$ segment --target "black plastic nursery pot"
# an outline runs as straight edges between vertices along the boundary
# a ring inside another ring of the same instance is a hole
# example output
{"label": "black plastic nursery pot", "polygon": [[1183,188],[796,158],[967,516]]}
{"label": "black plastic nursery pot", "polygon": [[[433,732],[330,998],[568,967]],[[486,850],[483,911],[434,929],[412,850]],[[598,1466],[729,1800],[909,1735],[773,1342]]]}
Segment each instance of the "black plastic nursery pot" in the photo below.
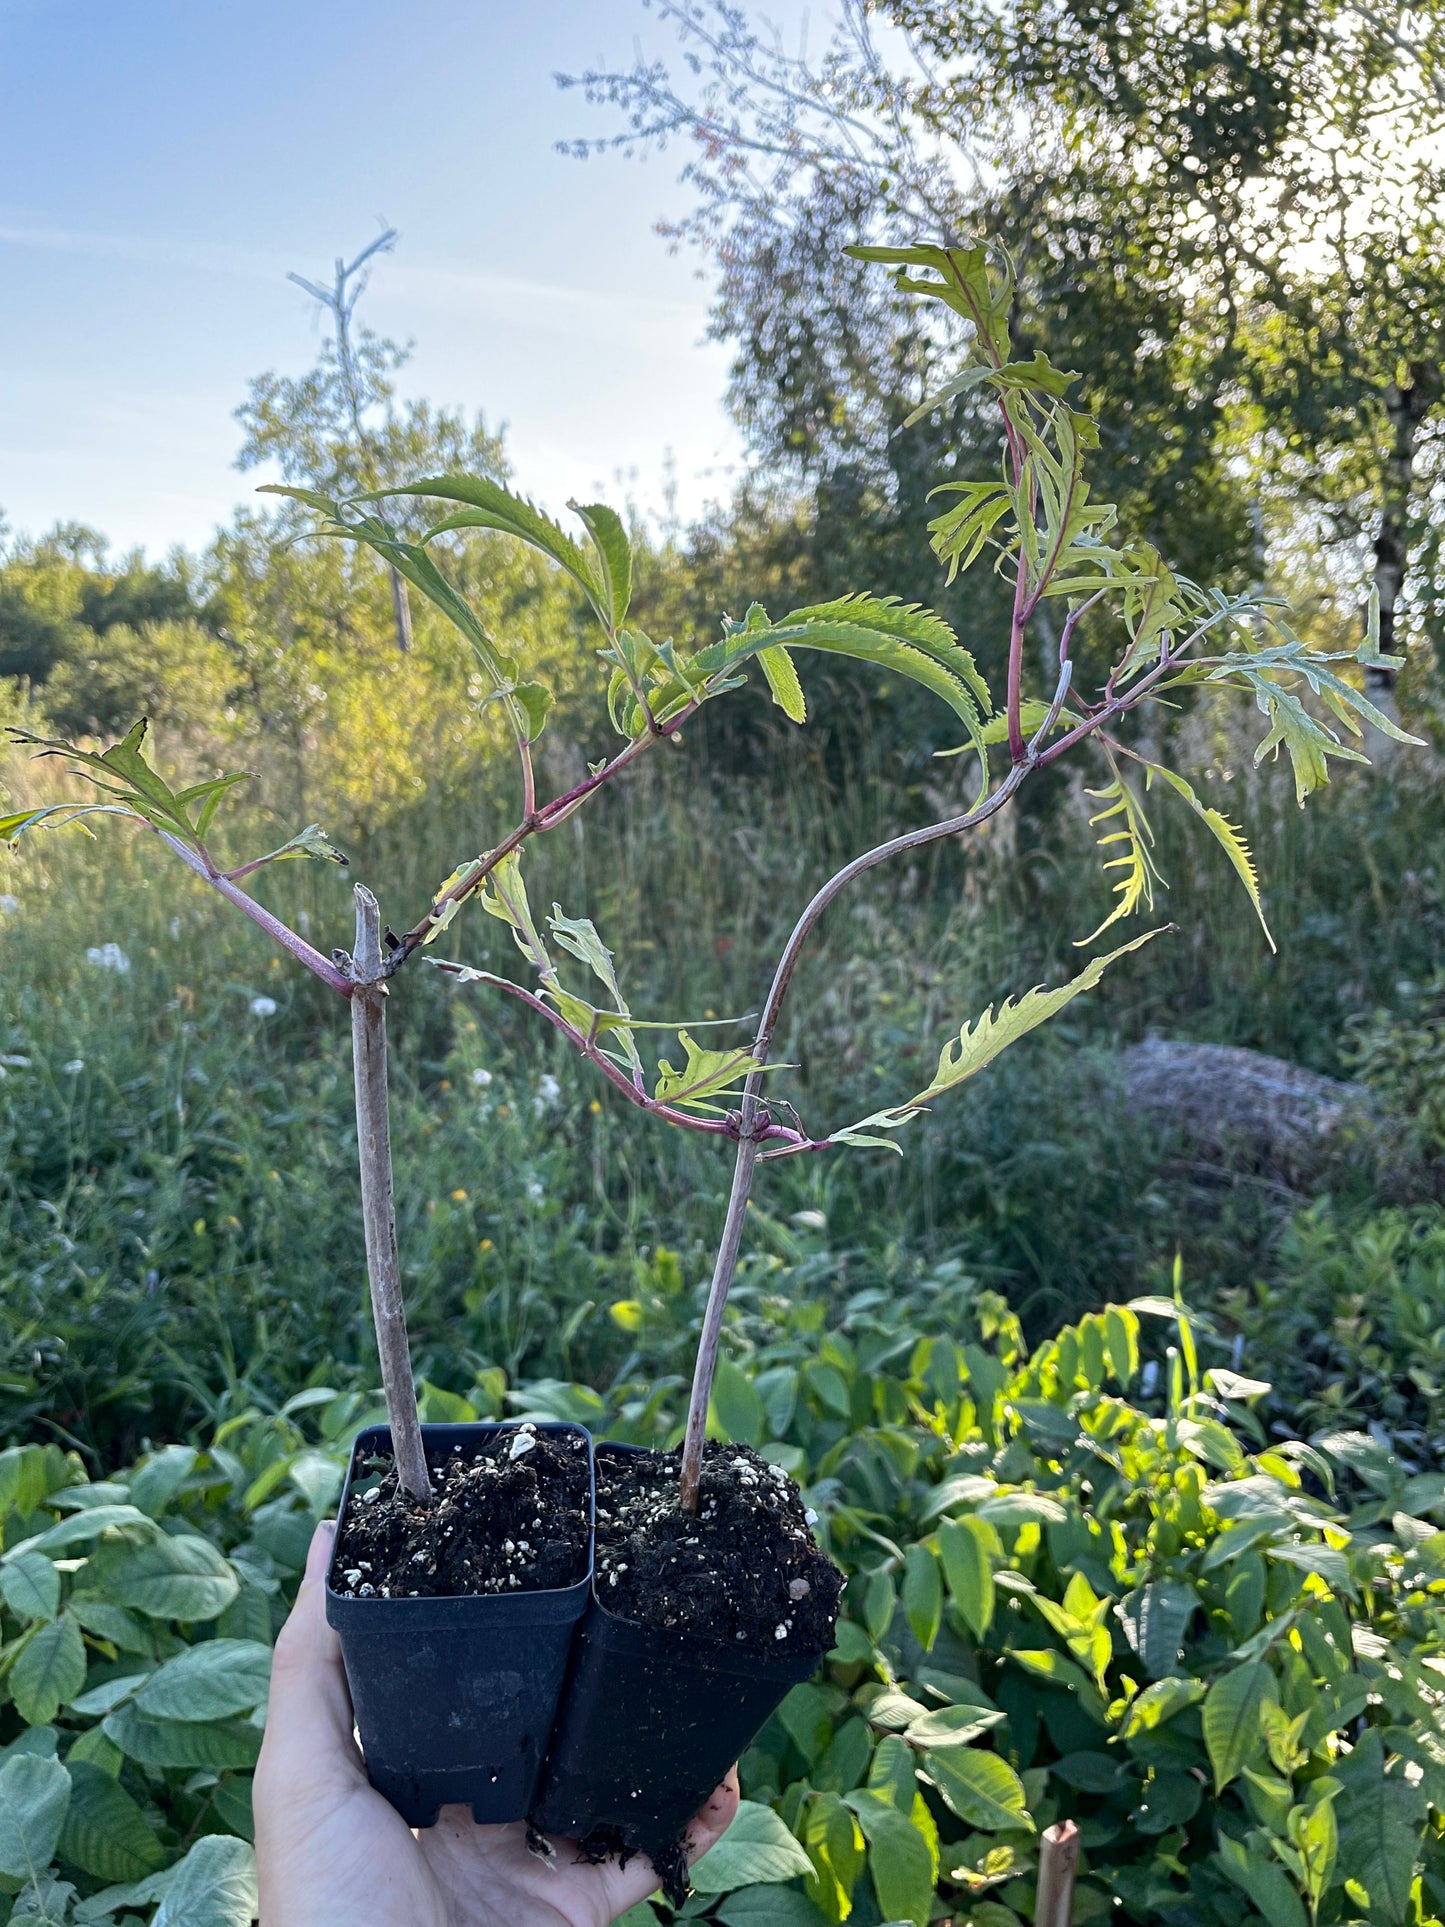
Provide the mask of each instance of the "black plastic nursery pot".
{"label": "black plastic nursery pot", "polygon": [[[530,1819],[542,1832],[577,1839],[596,1851],[646,1852],[659,1868],[674,1860],[682,1828],[709,1797],[792,1687],[810,1678],[820,1663],[819,1654],[741,1655],[733,1648],[689,1634],[641,1625],[610,1612],[595,1595],[578,1634],[543,1782]],[[643,1449],[611,1444],[604,1449],[617,1455],[640,1453]]]}
{"label": "black plastic nursery pot", "polygon": [[[442,1805],[464,1803],[481,1824],[523,1820],[534,1799],[576,1630],[591,1595],[592,1555],[590,1531],[586,1573],[568,1588],[496,1594],[406,1598],[359,1597],[334,1591],[335,1555],[326,1588],[326,1618],[338,1633],[369,1779],[412,1827],[432,1826]],[[423,1425],[429,1459],[519,1429],[515,1424]],[[359,1433],[353,1448],[339,1515],[342,1519],[354,1485],[366,1483],[365,1461],[391,1453],[389,1429],[381,1425]],[[591,1438],[581,1426],[539,1422],[536,1433],[586,1439],[592,1486]]]}

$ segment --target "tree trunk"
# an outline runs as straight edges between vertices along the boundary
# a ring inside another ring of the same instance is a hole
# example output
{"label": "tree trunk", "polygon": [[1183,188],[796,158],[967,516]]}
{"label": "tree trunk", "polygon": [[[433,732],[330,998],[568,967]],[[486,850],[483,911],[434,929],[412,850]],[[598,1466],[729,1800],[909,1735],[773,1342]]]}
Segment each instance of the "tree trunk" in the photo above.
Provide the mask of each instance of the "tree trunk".
{"label": "tree trunk", "polygon": [[[1384,391],[1384,406],[1390,429],[1390,445],[1386,460],[1380,524],[1374,544],[1374,583],[1379,596],[1380,654],[1387,656],[1400,653],[1397,644],[1397,612],[1406,577],[1414,480],[1414,461],[1420,428],[1442,393],[1442,374],[1436,363],[1411,363],[1405,385],[1391,381]],[[1393,722],[1398,722],[1395,670],[1380,664],[1366,667],[1364,688],[1371,701]],[[1376,732],[1372,750],[1377,760],[1389,755],[1390,739]]]}
{"label": "tree trunk", "polygon": [[381,978],[380,919],[377,902],[367,889],[355,887],[356,933],[352,970],[352,1014],[355,1095],[364,1229],[373,1315],[395,1461],[401,1485],[413,1499],[426,1503],[432,1497],[409,1354],[396,1232],[389,1130],[385,1010],[386,986]]}
{"label": "tree trunk", "polygon": [[398,648],[403,653],[409,652],[412,644],[412,627],[406,582],[394,566],[389,569],[391,585],[395,624]]}

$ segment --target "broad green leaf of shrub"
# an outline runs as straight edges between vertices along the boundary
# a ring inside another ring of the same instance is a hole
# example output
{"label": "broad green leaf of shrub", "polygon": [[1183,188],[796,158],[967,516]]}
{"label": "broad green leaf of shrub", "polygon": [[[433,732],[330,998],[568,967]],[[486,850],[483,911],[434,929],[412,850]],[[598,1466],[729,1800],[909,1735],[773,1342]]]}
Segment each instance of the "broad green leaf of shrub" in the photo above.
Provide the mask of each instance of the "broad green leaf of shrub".
{"label": "broad green leaf of shrub", "polygon": [[248,1843],[229,1836],[211,1835],[198,1840],[175,1870],[150,1927],[250,1927],[257,1910],[257,1887],[254,1851]]}
{"label": "broad green leaf of shrub", "polygon": [[165,1663],[145,1681],[136,1698],[138,1710],[152,1718],[182,1721],[210,1721],[249,1711],[266,1700],[272,1657],[269,1645],[238,1639],[217,1638],[194,1645]]}
{"label": "broad green leaf of shrub", "polygon": [[915,1639],[925,1652],[931,1651],[938,1634],[942,1618],[943,1592],[938,1562],[930,1549],[922,1545],[909,1546],[906,1553],[902,1594],[905,1616]]}
{"label": "broad green leaf of shrub", "polygon": [[1120,1617],[1130,1642],[1152,1679],[1158,1680],[1175,1669],[1188,1625],[1200,1603],[1194,1588],[1178,1580],[1151,1581],[1122,1602]]}
{"label": "broad green leaf of shrub", "polygon": [[1256,1660],[1231,1669],[1212,1684],[1205,1699],[1202,1714],[1204,1739],[1214,1773],[1216,1794],[1224,1789],[1262,1745],[1261,1707],[1266,1697],[1274,1698],[1274,1679],[1264,1662]]}
{"label": "broad green leaf of shrub", "polygon": [[33,1753],[12,1754],[0,1768],[0,1873],[12,1879],[27,1880],[42,1873],[53,1859],[71,1797],[71,1777],[57,1760]]}
{"label": "broad green leaf of shrub", "polygon": [[60,1595],[60,1574],[52,1562],[42,1553],[32,1551],[21,1555],[9,1564],[0,1566],[0,1598],[17,1617],[30,1620],[52,1620],[58,1612]]}
{"label": "broad green leaf of shrub", "polygon": [[790,1888],[771,1885],[750,1887],[732,1896],[717,1910],[716,1917],[723,1927],[827,1927],[828,1917],[804,1894]]}
{"label": "broad green leaf of shrub", "polygon": [[113,1573],[106,1588],[109,1598],[116,1604],[153,1617],[199,1623],[216,1617],[238,1595],[240,1581],[230,1565],[208,1540],[189,1535],[159,1537],[150,1544],[137,1547]]}
{"label": "broad green leaf of shrub", "polygon": [[732,1360],[719,1358],[712,1394],[712,1412],[725,1437],[732,1442],[756,1445],[762,1442],[766,1427],[765,1415],[761,1399],[749,1378]]}
{"label": "broad green leaf of shrub", "polygon": [[879,1907],[886,1920],[914,1922],[915,1927],[929,1927],[937,1865],[930,1842],[909,1817],[888,1799],[862,1790],[847,1797],[868,1844],[868,1867]]}
{"label": "broad green leaf of shrub", "polygon": [[259,1752],[262,1732],[254,1725],[241,1721],[173,1721],[148,1718],[129,1703],[103,1719],[102,1731],[127,1757],[145,1766],[224,1770],[254,1768]]}
{"label": "broad green leaf of shrub", "polygon": [[1004,1831],[1019,1828],[1032,1829],[1033,1823],[1027,1811],[1026,1793],[1021,1779],[998,1754],[976,1749],[925,1752],[923,1765],[949,1806],[966,1822],[984,1831]]}
{"label": "broad green leaf of shrub", "polygon": [[107,1531],[119,1527],[136,1527],[152,1534],[155,1530],[154,1522],[142,1511],[130,1504],[99,1506],[83,1509],[59,1520],[56,1524],[10,1548],[0,1559],[0,1565],[8,1565],[30,1551],[53,1554],[97,1538]]}
{"label": "broad green leaf of shrub", "polygon": [[982,1528],[965,1518],[943,1520],[938,1527],[937,1540],[940,1558],[950,1594],[976,1638],[983,1639],[993,1618],[995,1593],[992,1565]]}
{"label": "broad green leaf of shrub", "polygon": [[1330,1770],[1343,1788],[1334,1805],[1338,1830],[1338,1867],[1341,1875],[1357,1882],[1368,1894],[1371,1919],[1401,1924],[1410,1918],[1411,1892],[1427,1804],[1423,1788],[1399,1776],[1386,1776],[1383,1741],[1378,1729],[1369,1730],[1349,1755],[1336,1762]]}
{"label": "broad green leaf of shrub", "polygon": [[744,1799],[728,1832],[691,1868],[690,1881],[698,1894],[723,1894],[739,1887],[783,1882],[795,1876],[812,1874],[812,1864],[800,1843],[771,1808]]}
{"label": "broad green leaf of shrub", "polygon": [[953,1705],[921,1712],[905,1727],[905,1738],[914,1746],[936,1750],[962,1748],[1003,1721],[1005,1716],[1000,1710],[967,1705]]}
{"label": "broad green leaf of shrub", "polygon": [[1262,1854],[1251,1852],[1243,1843],[1221,1833],[1219,1847],[1219,1859],[1227,1876],[1244,1894],[1271,1927],[1309,1927],[1306,1910],[1296,1890],[1280,1867]]}
{"label": "broad green leaf of shrub", "polygon": [[30,1725],[43,1725],[53,1720],[59,1708],[81,1689],[86,1675],[86,1654],[81,1628],[69,1613],[37,1627],[16,1659],[8,1677],[15,1708]]}
{"label": "broad green leaf of shrub", "polygon": [[101,1766],[72,1759],[66,1763],[71,1781],[71,1797],[58,1848],[61,1859],[97,1878],[112,1883],[137,1881],[162,1866],[166,1851],[135,1800]]}

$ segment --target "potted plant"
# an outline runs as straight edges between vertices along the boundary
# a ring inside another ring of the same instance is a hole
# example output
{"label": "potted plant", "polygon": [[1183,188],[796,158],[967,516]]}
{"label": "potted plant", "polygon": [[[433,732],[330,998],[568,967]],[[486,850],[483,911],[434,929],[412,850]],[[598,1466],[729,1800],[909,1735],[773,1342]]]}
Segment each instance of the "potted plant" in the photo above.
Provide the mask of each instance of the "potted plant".
{"label": "potted plant", "polygon": [[[1277,601],[1205,589],[1174,575],[1146,541],[1112,541],[1114,509],[1090,500],[1085,466],[1098,429],[1065,399],[1073,377],[1011,346],[1012,268],[985,247],[857,250],[965,324],[965,367],[915,418],[975,389],[999,410],[1003,453],[997,476],[943,485],[956,498],[929,527],[950,579],[990,550],[1013,595],[1001,705],[950,628],[929,610],[861,592],[773,619],[756,603],[708,646],[691,650],[628,627],[633,555],[620,517],[601,505],[575,506],[586,547],[531,505],[488,479],[451,474],[336,502],[310,489],[279,489],[318,513],[317,534],[365,545],[444,615],[472,650],[514,740],[520,797],[516,823],[486,851],[456,867],[405,934],[384,936],[376,899],[358,886],[354,950],[325,958],[240,887],[261,866],[298,855],[343,861],[315,825],[267,856],[223,870],[207,838],[237,775],[172,792],[144,758],[144,722],[104,753],[16,732],[43,754],[66,756],[106,797],[0,819],[5,837],[101,812],[135,819],[350,1005],[366,1249],[389,1426],[356,1442],[327,1605],[341,1632],[372,1777],[419,1821],[447,1797],[575,1837],[593,1854],[647,1850],[674,1894],[683,1882],[678,1830],[774,1706],[829,1648],[839,1586],[792,1481],[750,1451],[705,1439],[723,1320],[758,1165],[844,1146],[896,1149],[901,1129],[1159,933],[1156,928],[1093,960],[1068,983],[1005,1001],[949,1037],[930,1081],[908,1099],[817,1137],[766,1090],[778,1028],[803,948],[825,912],[854,879],[889,859],[977,828],[1006,807],[1024,782],[1085,744],[1103,761],[1096,818],[1116,901],[1089,941],[1154,901],[1145,795],[1156,782],[1196,814],[1220,844],[1264,922],[1254,863],[1241,831],[1126,735],[1131,712],[1201,685],[1249,693],[1266,721],[1256,759],[1285,747],[1301,800],[1328,778],[1327,757],[1363,760],[1333,724],[1359,736],[1362,721],[1409,742],[1323,653],[1296,637]],[[386,1104],[385,1007],[392,979],[434,944],[472,897],[511,930],[530,977],[521,983],[459,961],[430,959],[455,979],[515,997],[558,1032],[621,1099],[671,1125],[728,1141],[735,1165],[679,1451],[658,1455],[600,1444],[592,1515],[593,1447],[575,1428],[422,1427],[411,1377],[394,1226]],[[646,1075],[640,1043],[648,1027],[626,1004],[611,953],[588,918],[533,912],[522,875],[526,849],[744,678],[754,663],[793,723],[807,716],[796,651],[838,653],[925,686],[953,711],[979,776],[973,805],[864,850],[816,889],[777,960],[757,1031],[747,1044],[714,1049],[679,1031],[680,1061]],[[540,800],[532,757],[552,696],[493,641],[437,560],[449,538],[480,527],[524,540],[574,579],[598,627],[609,716],[622,744],[562,795]],[[392,497],[447,505],[432,529],[410,541],[385,519]],[[507,1694],[517,1699],[506,1764],[479,1719]],[[1055,668],[1045,689],[1028,688],[1031,642],[1046,624]],[[1087,691],[1075,663],[1084,640],[1108,671]],[[413,1730],[401,1759],[392,1714],[403,1702]],[[1374,623],[1351,663],[1381,662]],[[532,1678],[517,1685],[519,1647],[537,1654]],[[525,1486],[531,1523],[512,1507]],[[551,1507],[574,1528],[553,1535]]]}

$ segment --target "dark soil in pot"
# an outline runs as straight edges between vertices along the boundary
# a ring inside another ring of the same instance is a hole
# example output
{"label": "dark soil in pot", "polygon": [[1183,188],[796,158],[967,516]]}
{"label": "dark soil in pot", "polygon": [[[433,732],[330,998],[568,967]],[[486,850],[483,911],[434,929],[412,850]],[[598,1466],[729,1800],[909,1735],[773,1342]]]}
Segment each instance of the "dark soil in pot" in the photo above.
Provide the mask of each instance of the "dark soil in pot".
{"label": "dark soil in pot", "polygon": [[842,1576],[814,1541],[810,1519],[795,1483],[746,1446],[707,1445],[697,1516],[683,1515],[677,1503],[679,1456],[603,1444],[596,1449],[597,1514],[593,1603],[580,1629],[533,1820],[541,1831],[576,1839],[589,1860],[646,1853],[675,1906],[687,1895],[686,1825],[793,1685],[809,1678],[832,1645]]}
{"label": "dark soil in pot", "polygon": [[585,1437],[581,1434],[549,1435],[524,1425],[477,1444],[427,1447],[435,1494],[431,1505],[417,1505],[401,1489],[389,1454],[364,1461],[340,1526],[333,1568],[336,1592],[361,1598],[435,1597],[555,1589],[570,1586],[587,1573],[590,1479]]}
{"label": "dark soil in pot", "polygon": [[326,1593],[327,1619],[338,1632],[369,1778],[411,1826],[430,1826],[446,1804],[465,1803],[483,1825],[522,1820],[534,1801],[576,1630],[591,1597],[592,1454],[584,1429],[556,1423],[424,1425],[423,1439],[435,1491],[431,1504],[418,1507],[397,1490],[386,1426],[365,1429],[354,1444]]}
{"label": "dark soil in pot", "polygon": [[680,1454],[617,1455],[599,1446],[596,1464],[596,1589],[607,1610],[640,1624],[681,1631],[769,1658],[784,1650],[820,1656],[832,1647],[843,1576],[817,1545],[797,1486],[782,1468],[765,1461],[749,1446],[712,1443],[705,1446],[697,1515],[683,1514],[678,1503]]}

